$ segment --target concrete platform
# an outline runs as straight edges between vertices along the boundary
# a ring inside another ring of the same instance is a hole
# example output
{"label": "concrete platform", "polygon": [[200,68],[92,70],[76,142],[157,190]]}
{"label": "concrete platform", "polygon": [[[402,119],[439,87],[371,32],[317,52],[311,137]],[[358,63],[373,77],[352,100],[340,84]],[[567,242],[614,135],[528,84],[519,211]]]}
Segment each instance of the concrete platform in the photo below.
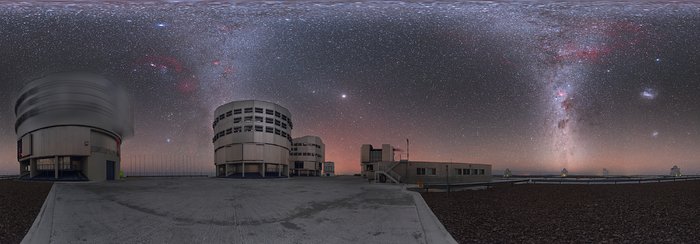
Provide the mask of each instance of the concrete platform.
{"label": "concrete platform", "polygon": [[271,179],[161,178],[128,179],[123,181],[96,183],[59,183],[55,184],[39,216],[22,243],[267,243],[456,243],[430,210],[418,193],[407,191],[399,185],[387,184],[369,184],[363,178],[349,177],[305,177],[286,179]]}

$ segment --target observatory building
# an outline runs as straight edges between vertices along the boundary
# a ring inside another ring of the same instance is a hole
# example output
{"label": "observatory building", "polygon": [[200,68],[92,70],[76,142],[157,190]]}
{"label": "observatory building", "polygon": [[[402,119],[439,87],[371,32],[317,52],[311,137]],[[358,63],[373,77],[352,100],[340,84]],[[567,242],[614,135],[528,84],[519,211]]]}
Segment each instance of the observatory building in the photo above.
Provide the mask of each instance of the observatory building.
{"label": "observatory building", "polygon": [[270,102],[254,100],[247,100],[243,101],[236,101],[219,106],[215,111],[215,118],[213,123],[214,135],[213,139],[216,173],[218,177],[261,178],[268,177],[288,177],[290,171],[288,167],[291,143],[291,131],[293,127],[289,110],[279,105]]}
{"label": "observatory building", "polygon": [[14,107],[16,117],[15,128],[17,136],[17,156],[20,166],[21,178],[39,180],[89,180],[98,181],[115,179],[119,176],[120,162],[120,147],[124,137],[133,134],[133,117],[126,92],[113,82],[100,75],[78,72],[67,72],[48,75],[30,82],[20,92]]}
{"label": "observatory building", "polygon": [[369,144],[364,144],[361,148],[361,175],[366,178],[373,179],[379,182],[408,183],[410,184],[433,183],[443,184],[447,183],[451,184],[475,182],[489,182],[492,178],[492,166],[488,164],[444,162],[414,161],[402,160],[394,161],[394,151],[400,151],[389,144],[383,144],[381,149],[375,149]]}
{"label": "observatory building", "polygon": [[303,136],[305,137],[294,138],[292,141],[292,147],[289,160],[290,170],[291,175],[300,176],[321,176],[322,169],[325,156],[325,146],[320,137],[314,136]]}

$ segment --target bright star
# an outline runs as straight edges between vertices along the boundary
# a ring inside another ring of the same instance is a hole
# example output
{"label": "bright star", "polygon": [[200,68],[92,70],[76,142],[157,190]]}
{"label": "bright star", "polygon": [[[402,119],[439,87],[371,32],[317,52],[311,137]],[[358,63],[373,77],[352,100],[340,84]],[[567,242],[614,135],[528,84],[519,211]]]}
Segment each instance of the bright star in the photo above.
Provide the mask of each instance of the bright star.
{"label": "bright star", "polygon": [[156,26],[159,27],[166,27],[166,24],[164,23],[157,23]]}
{"label": "bright star", "polygon": [[642,98],[647,100],[651,100],[655,99],[658,94],[654,89],[650,88],[645,88],[640,94]]}
{"label": "bright star", "polygon": [[659,132],[657,131],[653,131],[651,135],[654,139],[655,138],[659,135]]}
{"label": "bright star", "polygon": [[342,94],[341,97],[341,98],[345,98],[348,96],[346,94]]}

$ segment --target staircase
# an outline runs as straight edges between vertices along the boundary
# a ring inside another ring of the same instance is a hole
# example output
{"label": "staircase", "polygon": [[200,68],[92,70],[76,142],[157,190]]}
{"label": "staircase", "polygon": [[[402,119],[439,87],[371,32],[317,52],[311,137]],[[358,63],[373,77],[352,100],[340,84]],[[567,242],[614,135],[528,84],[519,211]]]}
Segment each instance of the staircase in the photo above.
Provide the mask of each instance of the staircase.
{"label": "staircase", "polygon": [[379,179],[382,175],[383,176],[390,181],[396,184],[401,183],[401,176],[397,173],[393,171],[394,168],[402,162],[399,161],[394,161],[396,162],[392,162],[387,168],[382,167],[377,171],[375,171],[375,182],[380,182]]}

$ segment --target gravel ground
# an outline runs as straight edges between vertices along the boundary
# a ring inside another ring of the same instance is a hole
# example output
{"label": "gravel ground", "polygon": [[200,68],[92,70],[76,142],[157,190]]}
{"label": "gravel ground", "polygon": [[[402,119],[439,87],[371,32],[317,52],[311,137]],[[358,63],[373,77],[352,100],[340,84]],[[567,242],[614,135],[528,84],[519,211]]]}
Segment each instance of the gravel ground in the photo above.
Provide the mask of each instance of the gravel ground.
{"label": "gravel ground", "polygon": [[486,190],[443,193],[422,193],[425,200],[439,219],[456,240],[461,243],[700,243],[700,181],[615,185],[526,185],[502,186]]}
{"label": "gravel ground", "polygon": [[52,182],[33,182],[10,180],[0,180],[0,243],[20,243],[23,238],[31,226],[52,186]]}

